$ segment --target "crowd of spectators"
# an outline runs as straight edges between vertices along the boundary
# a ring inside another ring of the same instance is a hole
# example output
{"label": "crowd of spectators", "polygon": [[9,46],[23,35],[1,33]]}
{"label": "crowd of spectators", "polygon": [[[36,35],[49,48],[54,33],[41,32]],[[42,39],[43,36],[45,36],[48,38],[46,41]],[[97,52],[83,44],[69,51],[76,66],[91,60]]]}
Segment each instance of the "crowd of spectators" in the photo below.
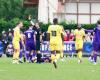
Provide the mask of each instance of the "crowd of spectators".
{"label": "crowd of spectators", "polygon": [[[0,44],[2,45],[0,47],[4,47],[2,48],[0,48],[1,49],[2,49],[0,53],[3,53],[7,55],[8,56],[7,52],[8,53],[9,52],[7,51],[12,52],[8,50],[10,50],[9,48],[11,48],[13,51],[13,46],[10,44],[12,44],[13,34],[13,30],[9,29],[9,31],[8,32],[4,31],[2,31],[1,40],[0,38],[1,42]],[[12,54],[11,53],[11,55],[12,55]]]}
{"label": "crowd of spectators", "polygon": [[[13,37],[13,30],[9,29],[9,30],[7,33],[6,31],[2,31],[2,34],[1,41],[3,45],[3,53],[7,55],[8,56],[10,56],[6,53],[11,52],[10,54],[12,54],[13,50],[13,46],[11,45]],[[74,32],[74,30],[65,30],[64,41],[75,41]],[[86,33],[85,37],[84,42],[92,42],[93,40],[93,34],[95,33],[91,32],[86,32]],[[47,41],[47,31],[46,31],[42,33],[42,39],[43,41]],[[1,43],[0,42],[0,44],[1,44]]]}
{"label": "crowd of spectators", "polygon": [[[75,41],[74,32],[74,30],[65,30],[66,34],[64,37],[64,41]],[[85,35],[84,42],[92,42],[93,40],[93,35],[94,33],[93,32],[89,32],[85,31],[86,34]]]}

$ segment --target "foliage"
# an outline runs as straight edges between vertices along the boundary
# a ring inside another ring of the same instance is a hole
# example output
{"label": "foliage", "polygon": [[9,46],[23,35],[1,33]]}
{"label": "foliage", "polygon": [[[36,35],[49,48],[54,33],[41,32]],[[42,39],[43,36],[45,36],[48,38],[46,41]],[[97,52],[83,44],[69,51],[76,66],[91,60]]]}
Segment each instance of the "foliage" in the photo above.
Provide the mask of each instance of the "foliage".
{"label": "foliage", "polygon": [[[9,21],[3,18],[1,18],[0,21],[0,31],[5,30],[7,31],[9,28],[13,28],[17,25],[15,24],[21,19],[17,18],[14,18],[10,20]],[[58,23],[64,27],[64,29],[71,29],[69,30],[73,29],[76,29],[77,28],[77,24],[68,24],[64,22],[60,22],[62,23]],[[95,28],[96,24],[82,24],[82,27],[85,29],[91,29]],[[40,23],[40,26],[43,32],[46,31],[47,31],[48,28],[51,23],[46,24],[42,23]],[[27,20],[22,20],[24,24],[24,29],[23,30],[27,29],[29,25],[29,21]]]}
{"label": "foliage", "polygon": [[24,7],[23,4],[23,0],[0,0],[0,18],[5,18],[6,20],[10,20],[14,18],[26,19],[29,14],[31,14],[34,19],[37,19],[37,14],[38,10],[37,7]]}
{"label": "foliage", "polygon": [[[29,25],[29,21],[27,19],[29,14],[33,15],[32,16],[32,18],[35,22],[36,21],[38,12],[38,6],[36,7],[30,6],[32,7],[27,7],[23,6],[23,0],[0,0],[0,33],[2,30],[6,30],[6,31],[10,28],[14,28],[16,24],[19,20],[23,20],[24,24],[24,29],[26,29]],[[69,22],[65,20],[64,20],[58,24],[62,25],[64,28],[65,29],[75,29],[77,26],[74,21]],[[95,26],[95,24],[82,24],[82,27],[86,29],[93,29]],[[47,31],[48,27],[51,23],[46,24],[40,23],[40,28],[41,26],[42,31]]]}

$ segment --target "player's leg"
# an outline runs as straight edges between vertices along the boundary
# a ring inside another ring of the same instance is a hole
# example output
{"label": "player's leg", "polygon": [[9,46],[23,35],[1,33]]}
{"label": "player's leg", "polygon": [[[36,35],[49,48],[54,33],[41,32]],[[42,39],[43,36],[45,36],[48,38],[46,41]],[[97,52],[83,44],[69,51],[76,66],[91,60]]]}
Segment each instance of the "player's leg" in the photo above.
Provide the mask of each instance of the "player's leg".
{"label": "player's leg", "polygon": [[32,63],[33,63],[33,56],[34,50],[30,50],[29,58],[29,62]]}
{"label": "player's leg", "polygon": [[56,51],[56,60],[57,60],[61,58],[61,54],[60,51]]}
{"label": "player's leg", "polygon": [[60,59],[61,53],[60,55],[60,50],[56,50],[55,52],[54,59],[53,63],[55,68],[57,68],[57,60]]}
{"label": "player's leg", "polygon": [[34,44],[32,48],[32,44],[30,44],[29,52],[30,50],[29,57],[29,61],[30,63],[34,61],[32,61],[34,50],[34,48],[33,50]]}
{"label": "player's leg", "polygon": [[80,42],[79,44],[78,55],[78,56],[81,61],[82,57],[82,52],[83,46],[83,42]]}
{"label": "player's leg", "polygon": [[34,62],[33,58],[36,57],[36,48],[34,43],[31,43],[30,46],[30,52],[31,50],[30,55],[30,62],[34,63],[32,62]]}
{"label": "player's leg", "polygon": [[96,65],[97,61],[97,52],[94,52],[93,59],[94,57],[94,65]]}
{"label": "player's leg", "polygon": [[26,50],[25,54],[26,58],[26,62],[29,62],[29,51]]}
{"label": "player's leg", "polygon": [[78,62],[81,63],[82,61],[82,49],[79,49],[78,52]]}
{"label": "player's leg", "polygon": [[93,59],[94,52],[93,50],[89,58],[89,61],[91,62],[95,61]]}
{"label": "player's leg", "polygon": [[13,59],[13,63],[18,63],[19,60],[20,48],[19,42],[13,42],[14,50]]}
{"label": "player's leg", "polygon": [[16,54],[17,50],[15,49],[14,48],[13,59],[13,63],[12,61],[13,64],[16,63]]}
{"label": "player's leg", "polygon": [[51,51],[51,60],[55,68],[57,68],[57,67],[56,60],[57,62],[56,58],[55,51]]}
{"label": "player's leg", "polygon": [[[57,68],[57,64],[56,64],[58,59],[60,59],[61,58],[61,52],[62,52],[62,43],[61,46],[60,46],[59,42],[57,44],[55,44],[55,61],[54,61],[54,66],[55,66],[55,68]],[[63,58],[63,57],[62,57]]]}
{"label": "player's leg", "polygon": [[37,56],[36,54],[37,58],[37,63],[41,63],[41,59],[42,55],[41,56],[40,50],[37,50]]}
{"label": "player's leg", "polygon": [[29,59],[30,49],[28,44],[26,44],[26,49],[25,53],[26,57],[26,62],[29,62]]}
{"label": "player's leg", "polygon": [[97,52],[99,52],[100,51],[100,47],[99,44],[93,44],[93,51],[94,49],[93,54],[93,62],[95,66],[97,62]]}
{"label": "player's leg", "polygon": [[92,58],[94,65],[97,63],[97,53],[100,49],[98,44],[94,44],[93,42],[93,50],[91,58]]}
{"label": "player's leg", "polygon": [[26,56],[26,49],[24,45],[23,48],[23,60],[25,63],[27,59]]}
{"label": "player's leg", "polygon": [[32,59],[33,51],[31,47],[31,43],[28,44],[29,50],[28,49],[29,53],[29,63],[33,62],[32,61]]}
{"label": "player's leg", "polygon": [[63,47],[62,40],[58,40],[58,42],[56,42],[54,48],[55,46],[56,56],[56,61],[59,59],[63,60]]}
{"label": "player's leg", "polygon": [[97,52],[93,51],[92,54],[91,58],[90,56],[90,61],[93,62],[94,65],[96,65],[97,61]]}
{"label": "player's leg", "polygon": [[23,63],[23,50],[21,48],[19,56],[19,62],[22,63]]}
{"label": "player's leg", "polygon": [[41,58],[42,56],[40,50],[40,44],[41,46],[40,41],[36,41],[36,53],[37,59],[37,63],[41,63]]}
{"label": "player's leg", "polygon": [[26,46],[27,54],[26,52],[27,62],[30,62],[31,64],[32,60],[33,50],[34,45],[31,43],[27,43]]}
{"label": "player's leg", "polygon": [[19,60],[20,63],[23,63],[22,59],[23,57],[23,48],[22,41],[19,42],[20,46],[20,49]]}
{"label": "player's leg", "polygon": [[79,50],[78,52],[79,45],[76,41],[75,43],[75,47],[78,60],[79,60]]}
{"label": "player's leg", "polygon": [[63,51],[64,45],[62,43],[60,53],[61,62],[62,61],[64,60],[64,55]]}
{"label": "player's leg", "polygon": [[82,50],[83,46],[82,42],[78,42],[77,44],[76,42],[76,47],[78,60],[78,63],[81,63],[82,61]]}
{"label": "player's leg", "polygon": [[53,61],[54,67],[57,68],[57,65],[55,61]]}
{"label": "player's leg", "polygon": [[56,57],[55,48],[55,44],[50,44],[51,56],[51,61],[56,69],[57,67],[56,60],[57,62]]}
{"label": "player's leg", "polygon": [[56,51],[51,51],[51,59],[52,63],[54,60],[56,63],[55,58],[56,60],[55,52]]}

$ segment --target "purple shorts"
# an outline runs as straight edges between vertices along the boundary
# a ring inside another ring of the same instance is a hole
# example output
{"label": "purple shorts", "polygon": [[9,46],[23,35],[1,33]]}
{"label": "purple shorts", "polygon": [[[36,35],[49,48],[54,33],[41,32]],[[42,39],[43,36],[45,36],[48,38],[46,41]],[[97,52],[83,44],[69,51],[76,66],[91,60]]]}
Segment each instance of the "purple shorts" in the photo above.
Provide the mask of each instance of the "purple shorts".
{"label": "purple shorts", "polygon": [[35,45],[33,42],[29,42],[27,43],[26,44],[26,50],[29,51],[36,50]]}
{"label": "purple shorts", "polygon": [[100,44],[94,43],[93,44],[93,51],[98,52],[100,52]]}

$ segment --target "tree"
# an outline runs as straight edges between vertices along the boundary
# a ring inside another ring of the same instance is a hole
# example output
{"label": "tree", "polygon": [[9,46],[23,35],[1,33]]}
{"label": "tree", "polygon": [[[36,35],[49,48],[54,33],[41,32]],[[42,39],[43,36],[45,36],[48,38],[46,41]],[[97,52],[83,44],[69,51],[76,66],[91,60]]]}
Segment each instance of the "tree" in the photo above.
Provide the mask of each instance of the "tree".
{"label": "tree", "polygon": [[33,18],[37,19],[37,14],[38,10],[37,7],[30,7],[26,8],[28,7],[23,7],[23,0],[0,0],[0,18],[5,18],[6,20],[10,20],[14,18],[16,18],[25,19],[26,17],[27,15],[28,17],[28,13],[29,14],[33,15]]}

